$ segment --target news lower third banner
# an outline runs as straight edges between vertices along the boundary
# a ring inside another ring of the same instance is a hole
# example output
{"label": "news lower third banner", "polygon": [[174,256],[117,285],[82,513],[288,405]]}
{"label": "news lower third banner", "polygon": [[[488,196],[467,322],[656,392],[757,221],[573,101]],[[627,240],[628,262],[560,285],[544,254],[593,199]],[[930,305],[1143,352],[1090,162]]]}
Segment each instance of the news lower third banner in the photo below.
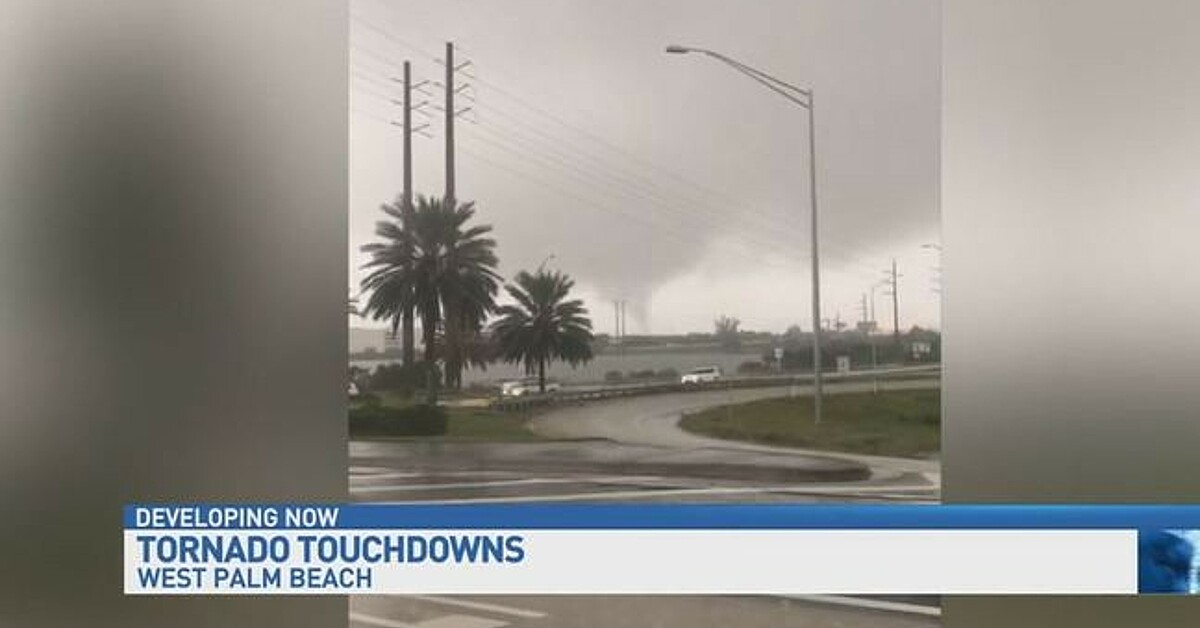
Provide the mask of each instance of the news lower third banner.
{"label": "news lower third banner", "polygon": [[129,505],[124,508],[124,591],[130,594],[568,594],[1184,594],[1200,592],[1200,506],[877,505],[664,505],[242,505]]}

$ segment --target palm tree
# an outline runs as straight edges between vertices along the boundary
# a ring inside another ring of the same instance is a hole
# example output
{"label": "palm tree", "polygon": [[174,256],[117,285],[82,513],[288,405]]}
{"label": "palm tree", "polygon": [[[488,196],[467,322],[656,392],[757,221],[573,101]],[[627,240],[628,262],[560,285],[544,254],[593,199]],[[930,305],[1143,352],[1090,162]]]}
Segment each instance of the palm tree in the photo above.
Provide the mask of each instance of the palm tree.
{"label": "palm tree", "polygon": [[481,320],[480,324],[468,325],[462,327],[457,337],[449,338],[444,329],[437,337],[437,353],[446,364],[446,386],[456,388],[462,388],[462,370],[472,368],[487,369],[488,365],[497,360],[497,352],[490,334],[486,333]]}
{"label": "palm tree", "polygon": [[556,359],[565,361],[574,366],[592,359],[592,326],[581,299],[566,300],[574,283],[566,274],[539,270],[535,275],[523,271],[515,277],[515,285],[505,285],[506,291],[517,303],[497,308],[498,319],[490,326],[499,346],[501,357],[508,363],[522,362],[526,373],[532,373],[536,367],[540,392],[545,393],[545,368],[547,363]]}
{"label": "palm tree", "polygon": [[[492,230],[488,225],[467,226],[474,214],[473,203],[460,204],[420,196],[412,207],[385,205],[382,210],[396,220],[378,222],[376,232],[384,241],[364,245],[362,250],[371,256],[364,267],[371,270],[361,287],[371,293],[363,311],[377,319],[391,319],[394,327],[406,308],[411,308],[421,318],[429,402],[437,402],[437,336],[440,327],[448,344],[455,344],[467,327],[479,328],[493,308],[499,280],[495,270],[498,261],[494,252],[495,240],[485,236]],[[453,382],[458,374],[448,372]],[[448,362],[448,371],[457,365]]]}
{"label": "palm tree", "polygon": [[[402,330],[403,364],[412,364],[413,320],[413,307],[410,296],[406,293],[412,286],[394,279],[411,270],[414,259],[415,234],[414,225],[417,210],[400,200],[392,204],[383,204],[380,209],[394,220],[377,221],[375,233],[384,241],[363,246],[361,250],[371,255],[371,261],[363,267],[376,267],[371,277],[360,284],[364,292],[370,285],[373,292],[367,302],[359,307],[359,315],[390,322],[392,336],[396,335],[398,330]],[[388,277],[377,276],[386,270]]]}

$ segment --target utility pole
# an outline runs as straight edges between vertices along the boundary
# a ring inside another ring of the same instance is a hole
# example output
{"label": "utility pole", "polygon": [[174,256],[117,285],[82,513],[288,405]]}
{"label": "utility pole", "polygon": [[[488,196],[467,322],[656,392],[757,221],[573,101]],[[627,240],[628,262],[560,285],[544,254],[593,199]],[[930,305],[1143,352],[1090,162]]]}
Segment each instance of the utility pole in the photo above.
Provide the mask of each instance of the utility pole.
{"label": "utility pole", "polygon": [[[408,212],[412,207],[413,200],[412,177],[412,95],[411,63],[406,60],[403,64],[403,172],[402,210]],[[402,362],[404,366],[408,367],[415,363],[415,326],[414,307],[410,304],[403,309],[402,318]]]}
{"label": "utility pole", "polygon": [[622,346],[624,346],[627,332],[626,305],[628,301],[622,300],[620,302],[620,330],[622,341]]}
{"label": "utility pole", "polygon": [[[412,101],[412,91],[428,81],[422,81],[414,85],[412,81],[410,61],[404,61],[403,66],[403,76],[399,78],[393,77],[393,81],[402,83],[403,100],[392,99],[393,104],[403,107],[402,122],[398,123],[393,120],[392,124],[402,128],[403,138],[403,155],[402,178],[403,184],[401,200],[402,208],[411,208],[413,201],[412,168],[412,133],[419,133],[427,137],[427,133],[420,133],[430,125],[423,123],[414,127],[412,120],[412,112],[427,104],[423,101],[415,105]],[[413,308],[409,307],[402,312],[400,324],[401,328],[402,359],[404,365],[412,365],[415,361],[414,337],[415,336]],[[391,332],[393,339],[398,330],[393,326]]]}
{"label": "utility pole", "polygon": [[890,273],[890,278],[891,290],[890,295],[893,301],[893,335],[894,343],[899,345],[900,341],[900,332],[898,312],[898,277],[896,259],[892,258]]}
{"label": "utility pole", "polygon": [[874,292],[876,285],[871,285],[871,291],[869,303],[867,293],[862,293],[863,330],[869,345],[872,372],[873,394],[878,394],[879,390],[878,377],[877,371],[878,367],[877,349],[873,332],[876,326],[875,319]]}
{"label": "utility pole", "polygon": [[455,164],[455,152],[454,122],[456,117],[454,98],[455,94],[454,79],[455,75],[454,48],[453,42],[447,42],[445,57],[445,152],[445,190],[444,201],[448,206],[452,206],[456,197]]}
{"label": "utility pole", "polygon": [[[457,199],[456,191],[455,144],[455,119],[473,109],[470,105],[461,109],[456,109],[456,96],[472,87],[471,82],[456,86],[456,74],[473,63],[469,60],[456,64],[455,57],[455,48],[453,42],[447,42],[445,51],[444,86],[445,91],[443,111],[445,118],[445,202],[452,205]],[[474,101],[468,93],[463,96],[470,102]]]}
{"label": "utility pole", "polygon": [[[455,104],[455,96],[463,89],[470,86],[455,87],[455,79],[457,72],[471,64],[470,60],[456,65],[454,57],[455,48],[453,42],[447,42],[445,50],[444,87],[445,91],[443,112],[445,120],[445,191],[443,202],[446,207],[455,207],[457,203],[455,153],[455,119],[470,109],[458,110]],[[456,344],[461,333],[461,321],[454,310],[448,307],[446,314],[448,332],[453,328],[453,335],[447,333],[447,340],[452,346]],[[447,362],[447,375],[452,377],[460,385],[461,369],[461,362],[452,366]]]}
{"label": "utility pole", "polygon": [[615,345],[619,347],[620,343],[621,330],[620,315],[620,300],[613,300],[614,310],[614,333],[613,337]]}
{"label": "utility pole", "polygon": [[873,322],[877,321],[876,315],[875,298],[875,291],[879,284],[872,284],[870,288],[870,321]]}

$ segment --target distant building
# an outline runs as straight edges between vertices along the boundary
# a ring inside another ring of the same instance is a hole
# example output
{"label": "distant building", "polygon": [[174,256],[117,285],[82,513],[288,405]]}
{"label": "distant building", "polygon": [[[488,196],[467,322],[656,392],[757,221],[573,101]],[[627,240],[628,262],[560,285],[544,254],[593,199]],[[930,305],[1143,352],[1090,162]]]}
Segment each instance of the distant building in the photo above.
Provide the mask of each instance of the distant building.
{"label": "distant building", "polygon": [[398,333],[392,333],[390,330],[385,332],[384,337],[384,352],[395,351],[402,351],[402,346],[401,339]]}
{"label": "distant building", "polygon": [[348,348],[350,353],[363,353],[373,348],[376,352],[384,353],[388,347],[386,338],[387,330],[379,329],[350,328],[348,336]]}
{"label": "distant building", "polygon": [[[381,356],[398,356],[402,351],[402,343],[398,334],[393,335],[389,329],[350,328],[348,336],[348,351],[351,355],[374,354]],[[423,350],[422,335],[418,325],[414,338],[414,347],[418,353]]]}

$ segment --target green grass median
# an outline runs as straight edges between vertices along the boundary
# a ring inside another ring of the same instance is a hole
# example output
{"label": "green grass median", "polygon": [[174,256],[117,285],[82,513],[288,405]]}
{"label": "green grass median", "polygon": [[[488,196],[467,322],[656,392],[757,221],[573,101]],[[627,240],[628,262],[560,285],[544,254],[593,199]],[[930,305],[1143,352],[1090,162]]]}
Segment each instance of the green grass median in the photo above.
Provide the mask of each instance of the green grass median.
{"label": "green grass median", "polygon": [[683,417],[680,425],[684,430],[711,437],[772,445],[841,452],[901,457],[924,458],[940,453],[940,389],[825,395],[824,414],[821,425],[813,424],[812,397],[771,399],[713,408]]}
{"label": "green grass median", "polygon": [[446,435],[439,437],[445,440],[463,441],[517,442],[541,440],[542,439],[528,428],[528,419],[525,415],[517,413],[504,413],[485,408],[450,408]]}

